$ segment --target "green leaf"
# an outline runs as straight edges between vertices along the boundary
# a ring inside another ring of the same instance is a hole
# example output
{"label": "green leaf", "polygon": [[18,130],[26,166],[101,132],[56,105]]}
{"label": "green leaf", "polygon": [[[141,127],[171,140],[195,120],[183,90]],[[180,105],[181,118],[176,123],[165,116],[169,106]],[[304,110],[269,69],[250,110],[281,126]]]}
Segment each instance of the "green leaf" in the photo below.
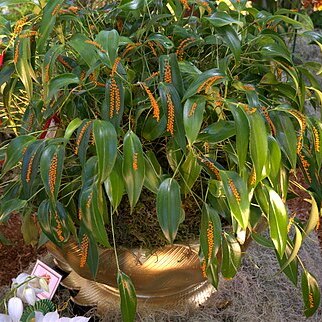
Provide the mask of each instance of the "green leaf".
{"label": "green leaf", "polygon": [[155,156],[151,150],[150,153],[146,155],[145,160],[145,175],[144,186],[146,187],[151,191],[156,194],[160,185],[161,181],[161,179],[162,169],[160,172],[159,168],[156,168],[155,165],[153,157],[155,158]]}
{"label": "green leaf", "polygon": [[198,140],[200,140],[204,142],[217,143],[225,140],[235,135],[236,131],[234,122],[230,121],[222,120],[220,120],[210,125],[206,128],[202,130],[198,137]]}
{"label": "green leaf", "polygon": [[[165,115],[167,115],[167,123],[171,125],[171,115],[173,118],[173,133],[170,133],[174,138],[182,150],[185,150],[186,144],[184,129],[183,120],[183,110],[180,98],[178,93],[175,87],[171,84],[159,83],[159,87],[158,87],[160,95],[161,100],[161,104]],[[172,106],[170,106],[170,102],[172,102]],[[171,110],[173,107],[174,111]]]}
{"label": "green leaf", "polygon": [[139,138],[133,131],[129,130],[124,137],[123,150],[124,158],[122,170],[124,181],[130,204],[132,211],[140,196],[144,181],[145,173],[145,163],[143,154],[142,145]]}
{"label": "green leaf", "polygon": [[236,24],[240,26],[241,28],[244,25],[242,21],[235,19],[227,13],[225,12],[217,11],[219,12],[216,12],[209,17],[206,17],[205,20],[209,21],[213,26],[217,27],[221,27],[229,25]]}
{"label": "green leaf", "polygon": [[250,212],[250,202],[248,194],[248,190],[246,184],[242,179],[236,172],[230,171],[224,171],[220,170],[220,175],[222,179],[224,189],[230,209],[232,215],[237,221],[242,228],[246,229],[248,225]]}
{"label": "green leaf", "polygon": [[227,26],[219,27],[221,28],[216,28],[217,33],[220,35],[223,41],[230,49],[234,56],[236,61],[238,62],[240,58],[241,52],[241,42],[235,29],[231,26],[225,25]]}
{"label": "green leaf", "polygon": [[296,169],[297,157],[297,138],[296,131],[292,122],[289,117],[280,113],[273,113],[273,121],[276,128],[276,138],[283,152],[289,161],[293,169]]}
{"label": "green leaf", "polygon": [[274,249],[274,245],[271,240],[268,239],[258,233],[254,232],[252,232],[251,235],[252,239],[254,240],[260,245],[265,247]]}
{"label": "green leaf", "polygon": [[295,286],[297,286],[298,280],[298,262],[297,258],[294,258],[286,267],[285,265],[292,251],[289,245],[286,245],[285,253],[284,253],[283,257],[280,257],[276,251],[276,254],[281,270],[294,285]]}
{"label": "green leaf", "polygon": [[240,267],[241,261],[241,250],[240,246],[238,242],[231,234],[225,233],[224,233],[222,237],[222,262],[221,271],[224,278],[229,279],[233,278],[236,274],[239,267]]}
{"label": "green leaf", "polygon": [[2,175],[6,173],[10,170],[22,159],[24,150],[36,139],[35,137],[24,135],[25,136],[20,136],[15,138],[11,140],[6,150],[6,157],[4,165],[2,171]]}
{"label": "green leaf", "polygon": [[288,230],[287,232],[288,223],[288,219],[287,210],[285,205],[280,196],[270,187],[266,186],[268,192],[269,198],[269,222],[270,234],[271,238],[280,257],[282,257],[285,251],[286,244],[287,240]]}
{"label": "green leaf", "polygon": [[12,65],[7,65],[3,66],[0,72],[0,87],[5,83],[6,83],[11,79],[13,72],[14,74],[15,69],[16,68]]}
{"label": "green leaf", "polygon": [[21,200],[17,198],[13,198],[15,199],[5,200],[7,201],[1,201],[0,208],[0,223],[6,221],[11,213],[15,211],[17,211],[25,207],[27,203],[27,200]]}
{"label": "green leaf", "polygon": [[189,151],[184,162],[183,163],[180,168],[180,172],[182,176],[183,181],[181,187],[182,191],[184,194],[188,194],[191,190],[196,181],[199,177],[202,167],[199,165],[198,160],[196,156],[193,152],[194,151]]}
{"label": "green leaf", "polygon": [[230,104],[229,103],[229,108],[232,112],[235,123],[236,137],[236,148],[237,152],[239,169],[241,170],[245,167],[248,150],[249,138],[250,132],[248,119],[244,111],[241,107]]}
{"label": "green leaf", "polygon": [[40,161],[40,172],[43,183],[47,194],[54,203],[57,199],[58,193],[59,192],[64,160],[65,154],[65,147],[61,144],[49,144],[43,151]]}
{"label": "green leaf", "polygon": [[119,205],[122,199],[122,197],[124,193],[125,188],[123,180],[122,171],[122,165],[123,161],[120,156],[117,156],[116,162],[113,169],[109,176],[104,183],[105,190],[108,197],[111,203],[113,208],[116,209]]}
{"label": "green leaf", "polygon": [[211,69],[198,75],[185,92],[183,99],[183,102],[192,96],[201,93],[204,88],[202,86],[208,80],[212,77],[217,77],[216,81],[212,84],[215,85],[221,83],[226,80],[225,74],[224,74],[218,69]]}
{"label": "green leaf", "polygon": [[106,121],[98,120],[93,120],[93,131],[95,143],[97,158],[98,156],[98,179],[100,183],[106,180],[110,174],[114,166],[117,154],[117,134],[114,127],[110,122]]}
{"label": "green leaf", "polygon": [[218,275],[219,268],[218,261],[216,257],[214,257],[213,261],[210,263],[206,269],[206,274],[209,281],[215,288],[216,289],[218,289],[219,279],[219,273]]}
{"label": "green leaf", "polygon": [[69,42],[68,43],[81,57],[88,66],[91,67],[94,65],[98,58],[98,55],[96,51],[95,47],[88,43],[85,42],[89,40],[85,35],[78,33],[74,35],[73,35]]}
{"label": "green leaf", "polygon": [[200,96],[195,96],[187,99],[184,105],[183,118],[184,126],[187,139],[190,146],[194,143],[198,136],[203,120],[205,108],[206,101],[204,97]]}
{"label": "green leaf", "polygon": [[32,194],[32,188],[34,181],[38,174],[40,160],[41,154],[45,145],[45,140],[36,140],[29,145],[26,150],[23,157],[21,175],[21,180],[23,188],[24,197],[29,198]]}
{"label": "green leaf", "polygon": [[268,154],[268,144],[267,133],[265,124],[264,120],[258,111],[249,115],[248,116],[250,127],[250,153],[253,164],[255,169],[256,177],[256,184],[260,181],[265,177],[266,169],[266,165]]}
{"label": "green leaf", "polygon": [[302,293],[304,304],[304,313],[306,317],[309,317],[313,315],[319,307],[320,303],[320,289],[315,277],[307,271],[305,269],[302,274],[302,280],[301,284],[302,288]]}
{"label": "green leaf", "polygon": [[117,56],[117,54],[119,43],[119,36],[118,32],[114,29],[110,30],[103,30],[99,32],[95,39],[96,42],[102,46],[102,47],[106,52],[100,55],[107,58],[107,64],[111,69]]}
{"label": "green leaf", "polygon": [[319,209],[317,204],[314,198],[312,196],[311,202],[312,206],[311,208],[309,217],[304,228],[304,238],[308,236],[316,228],[318,224],[320,219],[319,216]]}
{"label": "green leaf", "polygon": [[274,184],[277,182],[281,164],[281,151],[279,145],[273,136],[268,136],[268,147],[269,151],[268,164],[268,169],[269,177]]}
{"label": "green leaf", "polygon": [[200,245],[201,249],[207,263],[207,267],[211,263],[217,254],[219,249],[221,246],[221,239],[222,229],[221,220],[216,210],[211,207],[207,204],[205,204],[202,210],[200,229],[200,237],[199,235]]}
{"label": "green leaf", "polygon": [[121,308],[122,320],[125,322],[131,322],[135,321],[136,310],[137,306],[137,300],[134,286],[130,278],[124,273],[120,271],[118,271],[117,278],[118,287],[120,295],[121,303],[120,302]]}
{"label": "green leaf", "polygon": [[159,33],[152,33],[147,39],[147,41],[154,41],[162,45],[165,49],[170,50],[174,47],[174,45],[172,41],[167,37],[163,34]]}
{"label": "green leaf", "polygon": [[140,9],[144,6],[145,3],[144,0],[122,0],[119,5],[119,8],[125,11],[128,11]]}
{"label": "green leaf", "polygon": [[102,186],[94,181],[90,187],[82,189],[79,199],[81,214],[82,221],[88,230],[91,231],[95,240],[106,247],[110,247],[105,227],[105,218],[107,217],[106,210],[106,206],[103,200],[104,196],[103,195]]}
{"label": "green leaf", "polygon": [[78,118],[75,118],[69,123],[65,131],[64,138],[68,140],[69,140],[75,130],[82,124],[82,120]]}
{"label": "green leaf", "polygon": [[49,90],[47,98],[47,101],[50,101],[54,96],[58,94],[58,92],[66,87],[71,84],[75,84],[79,83],[79,78],[75,75],[71,73],[64,73],[66,74],[61,74],[51,79],[49,83]]}
{"label": "green leaf", "polygon": [[176,180],[172,178],[166,178],[161,184],[158,190],[156,203],[158,220],[161,228],[164,234],[168,241],[172,244],[176,236],[180,222],[181,216],[181,204],[180,187]]}
{"label": "green leaf", "polygon": [[294,244],[291,252],[288,257],[286,262],[283,265],[281,269],[282,271],[295,259],[296,259],[298,252],[302,244],[302,236],[301,232],[297,226],[298,225],[294,225],[295,229],[295,235]]}
{"label": "green leaf", "polygon": [[43,53],[46,42],[55,25],[57,14],[59,11],[60,6],[61,6],[64,1],[62,0],[54,0],[47,2],[47,3],[43,11],[43,14],[39,28],[39,36],[37,42],[37,48],[39,53]]}

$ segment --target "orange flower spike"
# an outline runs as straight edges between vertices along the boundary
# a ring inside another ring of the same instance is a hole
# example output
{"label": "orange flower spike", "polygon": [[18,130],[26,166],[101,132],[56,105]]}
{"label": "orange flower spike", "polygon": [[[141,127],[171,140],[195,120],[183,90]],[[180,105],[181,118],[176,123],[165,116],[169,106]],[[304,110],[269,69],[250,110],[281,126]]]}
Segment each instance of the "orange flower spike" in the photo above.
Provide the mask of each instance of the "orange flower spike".
{"label": "orange flower spike", "polygon": [[314,139],[314,147],[316,152],[320,152],[320,135],[318,130],[317,130],[315,126],[312,127]]}
{"label": "orange flower spike", "polygon": [[59,218],[57,212],[55,214],[55,218],[57,225],[56,230],[58,238],[62,243],[64,241],[64,237],[62,233],[62,226]]}
{"label": "orange flower spike", "polygon": [[65,67],[70,70],[74,69],[65,61],[61,55],[60,54],[57,58],[58,61]]}
{"label": "orange flower spike", "polygon": [[208,278],[207,277],[206,271],[207,265],[205,258],[202,262],[201,267],[202,275],[204,278]]}
{"label": "orange flower spike", "polygon": [[190,7],[187,0],[180,0],[181,4],[183,5],[184,9],[189,10],[190,8]]}
{"label": "orange flower spike", "polygon": [[172,83],[172,77],[171,66],[168,61],[165,62],[164,75],[164,82],[168,83]]}
{"label": "orange flower spike", "polygon": [[160,116],[160,112],[158,104],[155,98],[150,90],[146,85],[147,84],[142,83],[142,86],[147,94],[150,101],[151,106],[153,110],[153,116],[159,123]]}
{"label": "orange flower spike", "polygon": [[80,132],[76,142],[76,146],[74,154],[75,152],[76,156],[78,153],[78,149],[82,139],[85,133],[85,132],[89,126],[90,124],[90,122],[86,122],[88,123],[85,123]]}
{"label": "orange flower spike", "polygon": [[240,195],[233,181],[234,180],[229,179],[229,186],[232,192],[238,203],[240,203],[241,199]]}
{"label": "orange flower spike", "polygon": [[53,194],[55,190],[55,186],[57,174],[57,167],[58,159],[56,154],[55,153],[51,161],[49,172],[49,184],[50,192]]}
{"label": "orange flower spike", "polygon": [[210,260],[211,259],[214,247],[214,229],[212,221],[209,221],[208,223],[207,234],[208,252],[208,260]]}
{"label": "orange flower spike", "polygon": [[174,120],[175,116],[174,105],[172,101],[171,95],[169,94],[166,95],[167,99],[167,107],[168,113],[167,126],[167,130],[172,136],[174,133]]}
{"label": "orange flower spike", "polygon": [[148,43],[147,41],[147,44],[151,50],[151,51],[156,58],[158,55],[153,45],[153,42],[149,41]]}
{"label": "orange flower spike", "polygon": [[85,43],[91,44],[101,51],[102,52],[106,52],[100,44],[94,41],[90,40],[85,40]]}
{"label": "orange flower spike", "polygon": [[309,295],[309,306],[310,308],[314,308],[314,300],[312,292],[310,292]]}
{"label": "orange flower spike", "polygon": [[194,113],[197,107],[197,103],[195,103],[197,102],[193,103],[189,111],[188,116],[189,117],[193,116]]}
{"label": "orange flower spike", "polygon": [[121,60],[121,58],[119,57],[117,57],[114,62],[113,66],[112,67],[111,73],[111,77],[115,77],[113,76],[115,75],[117,71],[117,67]]}
{"label": "orange flower spike", "polygon": [[87,235],[83,235],[82,241],[81,244],[81,255],[80,264],[80,268],[84,267],[86,263],[88,255],[89,239]]}
{"label": "orange flower spike", "polygon": [[133,155],[133,159],[132,166],[134,171],[137,171],[138,169],[138,153],[134,153]]}
{"label": "orange flower spike", "polygon": [[115,92],[115,112],[118,114],[120,112],[121,104],[121,98],[119,86],[116,83]]}
{"label": "orange flower spike", "polygon": [[19,50],[20,42],[19,40],[16,42],[14,54],[14,60],[13,58],[14,64],[17,64],[19,57]]}
{"label": "orange flower spike", "polygon": [[52,16],[54,16],[59,12],[61,5],[59,4],[57,4],[52,13]]}
{"label": "orange flower spike", "polygon": [[35,153],[30,159],[27,167],[26,180],[27,183],[29,183],[31,179],[32,168],[33,162],[35,155]]}

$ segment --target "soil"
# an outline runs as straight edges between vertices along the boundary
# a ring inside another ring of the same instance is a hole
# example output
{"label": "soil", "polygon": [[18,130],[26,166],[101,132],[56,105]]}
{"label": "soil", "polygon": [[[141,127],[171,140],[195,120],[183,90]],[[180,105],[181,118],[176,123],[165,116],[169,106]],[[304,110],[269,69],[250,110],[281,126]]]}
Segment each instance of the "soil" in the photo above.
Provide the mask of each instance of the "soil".
{"label": "soil", "polygon": [[24,271],[29,267],[31,263],[35,262],[37,258],[42,257],[47,250],[43,247],[38,249],[30,245],[25,245],[21,231],[21,221],[19,215],[16,214],[11,216],[9,220],[6,224],[0,223],[0,233],[8,240],[9,244],[5,245],[0,243],[0,287],[11,283],[11,279],[15,277],[20,273]]}

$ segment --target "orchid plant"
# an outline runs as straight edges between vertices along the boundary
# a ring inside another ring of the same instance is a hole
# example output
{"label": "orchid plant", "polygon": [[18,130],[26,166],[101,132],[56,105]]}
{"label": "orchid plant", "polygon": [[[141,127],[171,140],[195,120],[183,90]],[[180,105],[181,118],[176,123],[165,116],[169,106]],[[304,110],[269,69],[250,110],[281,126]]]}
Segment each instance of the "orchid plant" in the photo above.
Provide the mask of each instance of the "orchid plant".
{"label": "orchid plant", "polygon": [[[1,174],[2,180],[14,168],[15,178],[1,185],[6,190],[0,201],[0,221],[5,222],[13,211],[20,211],[25,223],[25,238],[29,241],[37,240],[39,227],[42,242],[49,240],[62,248],[71,239],[76,240],[82,253],[79,265],[90,269],[95,278],[99,265],[99,247],[119,248],[115,233],[115,223],[123,204],[133,214],[141,197],[147,193],[153,196],[155,213],[164,240],[173,245],[185,218],[185,205],[192,199],[200,228],[200,272],[217,288],[220,276],[233,279],[241,263],[241,257],[250,239],[273,250],[282,270],[296,287],[300,271],[305,316],[313,315],[319,306],[320,296],[318,283],[299,258],[299,250],[303,242],[318,225],[321,202],[322,130],[321,120],[307,113],[305,106],[309,103],[318,111],[322,98],[319,83],[321,64],[309,64],[294,56],[285,43],[284,32],[297,30],[298,36],[308,37],[315,45],[322,46],[322,36],[316,32],[310,19],[304,12],[282,9],[273,13],[253,8],[247,0],[215,1],[184,0],[158,1],[134,0],[111,1],[94,11],[72,1],[52,0],[37,5],[33,14],[23,17],[13,25],[1,18],[1,35],[6,54],[0,78],[7,123],[12,125],[12,105],[17,108],[19,135],[3,145],[0,151],[4,162]],[[295,180],[294,184],[309,193],[312,209],[308,219],[302,220],[288,213],[287,199],[292,197],[291,173],[296,174],[303,172],[309,190]],[[123,318],[131,322],[135,317],[136,300],[134,287],[129,277],[119,270],[118,277]]]}

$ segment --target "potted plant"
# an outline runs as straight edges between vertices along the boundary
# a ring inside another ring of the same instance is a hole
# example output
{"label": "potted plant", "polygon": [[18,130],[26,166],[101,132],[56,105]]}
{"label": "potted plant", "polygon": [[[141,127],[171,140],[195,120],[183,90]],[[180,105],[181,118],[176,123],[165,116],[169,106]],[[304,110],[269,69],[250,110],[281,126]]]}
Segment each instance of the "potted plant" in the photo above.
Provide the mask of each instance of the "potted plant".
{"label": "potted plant", "polygon": [[[320,35],[313,31],[312,23],[305,13],[282,9],[274,14],[253,8],[244,0],[232,0],[230,6],[220,1],[162,1],[124,0],[119,3],[110,3],[95,11],[60,0],[54,0],[17,22],[12,29],[2,18],[3,43],[7,45],[5,63],[0,75],[5,107],[16,106],[22,113],[18,130],[20,134],[2,147],[5,160],[2,170],[2,178],[15,167],[16,178],[8,183],[1,199],[1,221],[5,221],[12,211],[20,211],[28,228],[40,225],[42,242],[49,240],[62,250],[71,239],[75,240],[81,253],[80,266],[87,266],[95,279],[99,266],[99,253],[101,248],[114,249],[117,258],[119,246],[124,242],[126,247],[149,246],[156,247],[199,235],[200,246],[199,253],[201,272],[217,288],[220,273],[226,278],[233,278],[241,263],[241,254],[251,239],[274,250],[282,270],[296,286],[300,263],[305,316],[311,316],[319,306],[320,296],[318,284],[297,255],[303,240],[318,226],[321,201],[319,179],[322,160],[321,120],[306,114],[305,104],[309,102],[317,107],[320,102],[321,94],[315,72],[320,66],[305,63],[292,55],[281,34],[293,29],[320,45]],[[312,209],[309,217],[304,222],[288,214],[286,201],[290,195],[289,174],[302,171],[310,187]],[[119,269],[117,273],[124,319],[134,319],[136,302],[133,284],[128,276]],[[150,218],[160,226],[141,231]]]}

